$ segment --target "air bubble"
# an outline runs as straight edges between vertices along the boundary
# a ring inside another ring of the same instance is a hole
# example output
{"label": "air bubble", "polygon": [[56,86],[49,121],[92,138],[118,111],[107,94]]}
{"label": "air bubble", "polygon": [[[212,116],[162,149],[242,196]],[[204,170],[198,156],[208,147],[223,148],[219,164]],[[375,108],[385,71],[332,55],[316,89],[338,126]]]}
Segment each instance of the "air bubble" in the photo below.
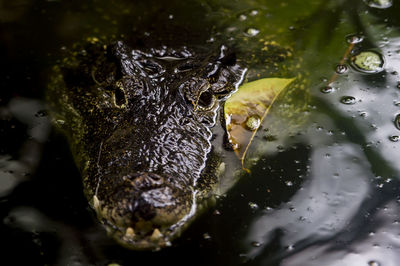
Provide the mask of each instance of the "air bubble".
{"label": "air bubble", "polygon": [[351,96],[343,96],[340,100],[340,102],[344,104],[351,105],[356,103],[356,98]]}
{"label": "air bubble", "polygon": [[400,129],[400,114],[397,114],[394,121],[395,126],[399,131]]}
{"label": "air bubble", "polygon": [[252,28],[250,28],[246,30],[245,35],[246,35],[250,37],[256,36],[260,31],[258,29]]}
{"label": "air bubble", "polygon": [[320,89],[322,90],[319,90],[323,93],[327,93],[325,94],[330,93],[334,92],[334,88],[330,86],[326,86]]}
{"label": "air bubble", "polygon": [[249,117],[248,117],[245,124],[246,128],[252,131],[257,130],[260,126],[261,122],[261,118],[257,115],[253,115]]}
{"label": "air bubble", "polygon": [[251,209],[255,209],[254,210],[259,208],[259,207],[256,203],[250,202],[249,201],[249,206]]}
{"label": "air bubble", "polygon": [[219,210],[214,210],[213,214],[216,215],[220,215],[221,214]]}
{"label": "air bubble", "polygon": [[368,264],[368,266],[380,266],[380,263],[376,261],[369,261]]}
{"label": "air bubble", "polygon": [[258,13],[258,10],[252,10],[250,13],[251,16],[255,16],[258,15],[259,11]]}
{"label": "air bubble", "polygon": [[261,245],[261,243],[256,241],[254,241],[250,244],[254,247],[260,247]]}
{"label": "air bubble", "polygon": [[286,247],[286,249],[291,251],[292,249],[293,251],[294,247],[293,245],[290,245]]}
{"label": "air bubble", "polygon": [[363,36],[355,35],[350,35],[346,37],[346,41],[350,44],[354,44],[361,43],[364,39],[364,37]]}
{"label": "air bubble", "polygon": [[351,61],[356,70],[357,70],[364,73],[377,73],[382,71],[383,69],[384,64],[384,60],[382,55],[374,51],[364,51],[352,57]]}
{"label": "air bubble", "polygon": [[291,181],[287,181],[284,183],[288,186],[293,186],[293,182]]}
{"label": "air bubble", "polygon": [[208,233],[204,233],[203,235],[203,239],[208,240],[212,239],[211,238],[211,237]]}
{"label": "air bubble", "polygon": [[400,137],[397,135],[391,135],[393,136],[389,136],[389,140],[393,142],[398,142],[400,139]]}
{"label": "air bubble", "polygon": [[383,9],[388,8],[392,6],[392,0],[364,0],[365,3],[369,6],[375,8]]}
{"label": "air bubble", "polygon": [[347,72],[348,68],[347,66],[343,64],[340,64],[336,66],[336,70],[335,70],[337,74],[345,74],[343,73]]}

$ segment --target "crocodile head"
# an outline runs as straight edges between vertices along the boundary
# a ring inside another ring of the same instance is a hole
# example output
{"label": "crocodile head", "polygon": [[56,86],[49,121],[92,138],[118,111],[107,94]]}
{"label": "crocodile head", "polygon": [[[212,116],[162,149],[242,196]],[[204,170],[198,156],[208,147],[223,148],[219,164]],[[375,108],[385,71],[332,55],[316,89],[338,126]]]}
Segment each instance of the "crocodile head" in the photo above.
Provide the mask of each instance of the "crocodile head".
{"label": "crocodile head", "polygon": [[217,181],[216,167],[209,167],[214,162],[211,141],[213,135],[211,129],[215,124],[221,104],[240,83],[245,71],[237,63],[234,55],[223,46],[213,52],[208,51],[199,53],[184,47],[176,50],[165,47],[145,51],[133,49],[121,41],[109,46],[95,45],[96,51],[84,50],[60,67],[59,76],[64,85],[54,82],[50,100],[56,117],[66,121],[63,127],[69,137],[73,153],[82,173],[85,192],[99,219],[114,238],[124,246],[134,249],[155,249],[169,245],[171,240],[178,235],[196,213],[198,204],[210,195]]}

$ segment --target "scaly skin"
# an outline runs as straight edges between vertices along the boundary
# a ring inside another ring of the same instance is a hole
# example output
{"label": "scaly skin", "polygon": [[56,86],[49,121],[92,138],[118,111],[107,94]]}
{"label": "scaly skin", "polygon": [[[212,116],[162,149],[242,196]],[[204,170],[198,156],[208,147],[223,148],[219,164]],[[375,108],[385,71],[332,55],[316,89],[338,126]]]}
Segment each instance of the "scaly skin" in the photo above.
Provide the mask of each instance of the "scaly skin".
{"label": "scaly skin", "polygon": [[131,249],[158,249],[165,246],[182,231],[197,213],[198,205],[211,195],[218,182],[217,174],[219,158],[213,151],[211,144],[212,133],[211,128],[215,125],[217,114],[224,100],[242,81],[245,70],[236,63],[235,56],[223,46],[215,52],[199,52],[183,47],[176,50],[165,48],[144,51],[132,49],[122,41],[108,46],[95,40],[67,56],[63,62],[54,68],[54,74],[47,97],[52,115],[58,126],[68,137],[77,164],[82,174],[85,193],[99,219],[118,242]]}

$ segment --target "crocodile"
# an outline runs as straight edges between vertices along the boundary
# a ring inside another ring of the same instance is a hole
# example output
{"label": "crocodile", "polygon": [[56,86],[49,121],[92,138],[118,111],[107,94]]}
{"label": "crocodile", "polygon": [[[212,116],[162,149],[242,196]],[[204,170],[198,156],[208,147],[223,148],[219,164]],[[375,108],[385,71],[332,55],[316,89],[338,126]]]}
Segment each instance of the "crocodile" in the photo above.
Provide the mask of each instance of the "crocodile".
{"label": "crocodile", "polygon": [[110,235],[125,247],[137,250],[162,248],[171,245],[171,241],[182,232],[198,213],[199,206],[212,195],[218,183],[220,158],[211,145],[213,136],[212,129],[218,121],[219,113],[224,102],[243,80],[246,69],[238,64],[235,54],[223,44],[210,50],[186,47],[173,48],[169,47],[133,49],[126,41],[117,41],[107,45],[96,39],[92,39],[83,47],[75,47],[65,59],[54,67],[54,72],[47,95],[50,112],[56,124],[66,135],[79,170],[82,176],[85,196]]}

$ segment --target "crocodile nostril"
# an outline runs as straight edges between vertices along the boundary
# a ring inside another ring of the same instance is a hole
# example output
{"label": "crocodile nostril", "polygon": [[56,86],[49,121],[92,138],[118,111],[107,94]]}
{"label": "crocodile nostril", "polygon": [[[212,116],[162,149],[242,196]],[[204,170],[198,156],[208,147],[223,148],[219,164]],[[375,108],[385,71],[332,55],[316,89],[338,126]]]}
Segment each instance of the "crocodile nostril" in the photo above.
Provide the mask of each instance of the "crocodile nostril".
{"label": "crocodile nostril", "polygon": [[151,221],[153,224],[161,226],[162,225],[168,225],[172,224],[176,222],[184,216],[187,212],[187,210],[177,202],[172,189],[168,187],[159,187],[141,193],[139,197],[132,202],[132,216],[133,220],[138,221]]}
{"label": "crocodile nostril", "polygon": [[138,173],[137,175],[133,175],[130,177],[134,179],[134,183],[137,188],[142,190],[145,191],[159,187],[163,185],[164,183],[164,179],[162,176],[152,173]]}
{"label": "crocodile nostril", "polygon": [[152,204],[142,197],[139,198],[139,199],[134,202],[133,207],[134,205],[132,212],[133,210],[133,216],[134,220],[144,220],[148,221],[152,219],[156,214],[154,207]]}
{"label": "crocodile nostril", "polygon": [[205,108],[209,108],[213,106],[214,104],[214,95],[208,91],[202,93],[199,99],[199,105],[200,105]]}

